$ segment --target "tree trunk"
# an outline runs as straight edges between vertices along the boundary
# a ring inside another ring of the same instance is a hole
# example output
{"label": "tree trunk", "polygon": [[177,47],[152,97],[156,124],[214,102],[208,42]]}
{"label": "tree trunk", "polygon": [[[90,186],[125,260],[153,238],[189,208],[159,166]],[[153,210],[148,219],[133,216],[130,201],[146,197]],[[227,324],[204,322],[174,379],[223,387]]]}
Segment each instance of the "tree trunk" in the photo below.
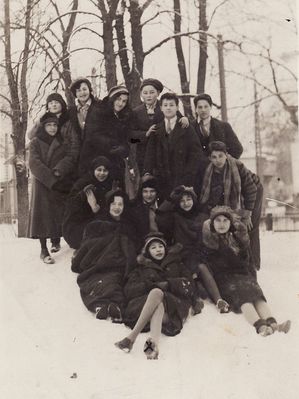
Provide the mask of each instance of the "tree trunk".
{"label": "tree trunk", "polygon": [[207,38],[207,34],[205,33],[208,29],[206,13],[206,0],[198,0],[199,4],[199,30],[204,32],[199,32],[199,58],[197,78],[197,94],[205,92],[206,69],[207,60],[208,56],[207,51],[208,47]]}
{"label": "tree trunk", "polygon": [[[179,37],[175,37],[175,47],[177,56],[179,73],[180,77],[180,81],[182,93],[189,93],[190,89],[189,80],[188,82],[186,67],[185,59],[183,51],[181,37],[177,36]],[[181,15],[180,0],[174,0],[174,34],[181,33]],[[187,97],[183,97],[182,100],[185,116],[192,116],[192,110],[190,100],[191,99]]]}

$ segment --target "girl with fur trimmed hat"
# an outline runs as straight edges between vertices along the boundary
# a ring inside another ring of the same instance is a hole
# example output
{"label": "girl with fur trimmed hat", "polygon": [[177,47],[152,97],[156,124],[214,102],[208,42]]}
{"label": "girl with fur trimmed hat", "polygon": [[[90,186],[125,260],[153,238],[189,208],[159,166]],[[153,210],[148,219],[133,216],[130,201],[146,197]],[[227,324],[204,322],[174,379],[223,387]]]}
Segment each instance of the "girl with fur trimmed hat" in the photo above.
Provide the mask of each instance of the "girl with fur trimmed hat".
{"label": "girl with fur trimmed hat", "polygon": [[80,274],[78,275],[77,282],[80,288],[81,297],[87,309],[94,313],[97,319],[110,319],[114,322],[118,323],[122,321],[123,308],[124,303],[123,282],[126,277],[136,262],[136,254],[134,242],[135,238],[135,231],[127,215],[128,209],[128,199],[126,194],[120,189],[113,189],[106,193],[104,208],[100,218],[91,222],[86,226],[82,243],[72,260],[72,271]]}
{"label": "girl with fur trimmed hat", "polygon": [[205,221],[203,227],[203,239],[206,249],[206,258],[207,264],[212,274],[223,297],[229,304],[231,309],[237,313],[242,312],[247,321],[256,329],[256,332],[262,336],[267,336],[272,334],[276,331],[288,332],[290,327],[290,320],[279,325],[273,316],[262,291],[254,275],[250,266],[249,236],[246,227],[232,209],[227,206],[217,206],[212,209],[209,220]]}
{"label": "girl with fur trimmed hat", "polygon": [[52,113],[46,113],[41,119],[41,125],[37,132],[35,137],[31,140],[29,150],[29,164],[30,170],[33,176],[31,201],[29,218],[28,235],[31,238],[39,238],[41,246],[41,252],[40,256],[44,263],[51,264],[55,262],[49,253],[47,246],[47,238],[50,238],[52,243],[51,252],[58,252],[60,249],[60,238],[62,235],[62,224],[64,208],[67,194],[71,186],[71,179],[69,175],[68,161],[69,161],[67,148],[66,149],[58,127],[59,123],[56,115]]}
{"label": "girl with fur trimmed hat", "polygon": [[157,359],[159,352],[159,340],[162,332],[167,335],[172,336],[177,335],[181,330],[188,315],[191,304],[193,293],[193,284],[191,275],[188,279],[188,272],[182,262],[180,252],[182,247],[179,244],[168,249],[166,242],[161,233],[157,232],[148,235],[145,239],[144,247],[141,253],[137,258],[138,265],[130,274],[124,289],[127,301],[127,304],[124,315],[124,321],[132,330],[125,338],[114,344],[123,351],[130,352],[140,332],[150,330],[150,337],[148,337],[144,345],[144,353],[148,359]]}
{"label": "girl with fur trimmed hat", "polygon": [[106,193],[111,190],[115,183],[114,179],[113,166],[109,159],[103,156],[99,156],[92,161],[91,167],[89,172],[75,183],[69,196],[64,217],[63,228],[63,235],[65,240],[71,248],[78,249],[80,246],[83,236],[84,230],[87,224],[99,216],[103,210],[104,202]]}

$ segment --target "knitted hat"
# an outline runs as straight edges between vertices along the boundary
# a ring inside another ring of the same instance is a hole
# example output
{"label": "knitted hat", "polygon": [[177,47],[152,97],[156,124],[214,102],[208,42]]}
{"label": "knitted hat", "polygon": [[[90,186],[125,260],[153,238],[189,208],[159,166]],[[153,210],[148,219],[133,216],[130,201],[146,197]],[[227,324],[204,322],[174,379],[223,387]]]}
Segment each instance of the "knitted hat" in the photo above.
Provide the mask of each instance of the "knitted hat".
{"label": "knitted hat", "polygon": [[108,93],[108,97],[111,98],[116,95],[119,95],[124,94],[129,95],[129,91],[127,89],[124,85],[121,85],[117,86],[111,87]]}
{"label": "knitted hat", "polygon": [[41,117],[40,122],[43,125],[54,122],[55,123],[58,125],[58,120],[57,116],[53,113],[47,112]]}
{"label": "knitted hat", "polygon": [[143,80],[140,87],[140,92],[143,88],[144,87],[149,85],[152,86],[160,93],[162,92],[164,87],[162,83],[159,80],[155,79],[149,78],[144,80]]}
{"label": "knitted hat", "polygon": [[141,178],[140,186],[141,190],[145,188],[152,188],[156,190],[157,190],[157,181],[155,177],[151,175],[146,175]]}
{"label": "knitted hat", "polygon": [[216,206],[211,210],[210,215],[210,221],[211,219],[210,227],[211,231],[215,232],[214,223],[215,218],[220,215],[222,215],[226,217],[230,220],[231,224],[231,229],[233,224],[237,216],[235,212],[229,207],[224,205],[220,205],[222,206]]}
{"label": "knitted hat", "polygon": [[197,199],[197,196],[193,189],[194,188],[183,186],[185,185],[180,185],[173,190],[170,195],[170,199],[173,204],[178,205],[184,195],[190,195],[192,198],[194,203],[196,203]]}
{"label": "knitted hat", "polygon": [[58,93],[54,92],[55,93],[51,93],[47,98],[46,103],[46,107],[48,110],[48,106],[49,102],[54,101],[56,101],[60,103],[62,107],[62,113],[66,111],[67,110],[67,106],[65,101],[62,96]]}
{"label": "knitted hat", "polygon": [[91,83],[87,78],[81,77],[79,77],[76,79],[71,83],[70,90],[74,96],[75,98],[76,96],[76,90],[80,88],[81,83],[86,83],[89,89],[90,93],[92,93],[92,88]]}
{"label": "knitted hat", "polygon": [[167,248],[167,244],[163,235],[161,232],[150,232],[145,238],[145,243],[142,252],[147,255],[149,255],[149,249],[150,245],[154,242],[158,242],[162,244],[165,248],[165,249]]}
{"label": "knitted hat", "polygon": [[91,167],[92,171],[93,171],[100,166],[104,166],[109,172],[112,170],[112,164],[109,159],[104,156],[97,156],[91,163]]}
{"label": "knitted hat", "polygon": [[212,99],[210,95],[203,93],[202,93],[198,95],[193,99],[194,103],[195,107],[196,107],[199,100],[204,100],[208,102],[211,107],[212,105]]}
{"label": "knitted hat", "polygon": [[209,154],[213,153],[211,152],[214,151],[221,151],[225,153],[227,152],[227,148],[225,143],[220,141],[213,141],[209,143]]}

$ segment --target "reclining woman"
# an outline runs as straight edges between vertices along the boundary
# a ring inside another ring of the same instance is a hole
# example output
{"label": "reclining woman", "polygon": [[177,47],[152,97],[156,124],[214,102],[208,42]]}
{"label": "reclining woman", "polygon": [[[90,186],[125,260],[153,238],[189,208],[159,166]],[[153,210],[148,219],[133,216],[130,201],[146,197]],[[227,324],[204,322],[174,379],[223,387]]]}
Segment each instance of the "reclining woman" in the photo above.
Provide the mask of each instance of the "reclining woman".
{"label": "reclining woman", "polygon": [[99,156],[92,161],[90,172],[76,182],[73,187],[68,199],[64,216],[63,227],[63,236],[65,240],[71,248],[78,249],[80,246],[83,236],[84,229],[91,221],[100,216],[103,211],[105,196],[112,188],[113,184],[113,167],[111,162],[105,156]]}
{"label": "reclining woman", "polygon": [[111,318],[113,322],[121,322],[124,299],[123,290],[123,283],[124,279],[136,262],[136,253],[134,244],[135,232],[128,218],[128,200],[126,195],[119,189],[108,191],[105,200],[105,209],[101,218],[91,222],[86,227],[84,234],[83,241],[72,261],[72,271],[80,274],[78,275],[77,282],[80,288],[81,297],[87,309],[96,314],[96,318],[101,319]]}
{"label": "reclining woman", "polygon": [[150,336],[146,341],[144,347],[144,352],[148,359],[157,359],[159,352],[159,339],[162,331],[165,335],[174,336],[179,334],[188,315],[191,306],[193,294],[193,287],[192,276],[188,277],[188,272],[181,260],[180,252],[182,247],[179,243],[168,250],[166,242],[161,233],[156,232],[150,234],[146,237],[144,247],[137,259],[138,265],[130,274],[124,289],[127,301],[127,304],[124,315],[124,323],[133,330],[124,339],[114,344],[122,350],[130,352],[136,339],[140,332],[150,330]]}

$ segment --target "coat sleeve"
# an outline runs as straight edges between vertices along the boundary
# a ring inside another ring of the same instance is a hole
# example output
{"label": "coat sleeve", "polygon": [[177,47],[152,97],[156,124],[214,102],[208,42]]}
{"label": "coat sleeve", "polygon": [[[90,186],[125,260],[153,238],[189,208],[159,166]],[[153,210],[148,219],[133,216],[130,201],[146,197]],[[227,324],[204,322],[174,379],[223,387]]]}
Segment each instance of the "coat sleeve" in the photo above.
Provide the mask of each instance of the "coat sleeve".
{"label": "coat sleeve", "polygon": [[79,154],[79,138],[77,134],[70,121],[68,121],[62,126],[61,133],[63,140],[63,144],[66,151],[66,155],[63,159],[58,162],[54,168],[54,170],[57,170],[60,174],[63,177],[72,172],[75,168],[78,160]]}
{"label": "coat sleeve", "polygon": [[232,156],[237,159],[240,158],[240,157],[243,152],[243,147],[238,138],[236,134],[229,123],[226,123],[226,127],[225,131],[226,137],[225,139],[228,153]]}
{"label": "coat sleeve", "polygon": [[145,281],[141,279],[140,275],[136,269],[130,273],[130,274],[127,282],[124,289],[124,293],[126,297],[129,300],[146,294],[155,286],[149,281]]}
{"label": "coat sleeve", "polygon": [[31,142],[29,148],[29,165],[31,172],[37,180],[48,188],[51,189],[58,180],[54,175],[52,170],[45,164],[41,158],[41,154],[37,138],[34,138]]}
{"label": "coat sleeve", "polygon": [[244,164],[239,161],[237,161],[237,163],[241,180],[241,193],[243,197],[244,201],[244,206],[246,210],[252,211],[256,200],[257,190],[256,184],[254,182],[252,178],[252,173],[246,168]]}
{"label": "coat sleeve", "polygon": [[147,145],[144,163],[144,167],[143,174],[148,173],[153,174],[153,171],[155,168],[156,155],[157,139],[155,134],[151,134],[149,138]]}
{"label": "coat sleeve", "polygon": [[190,186],[194,186],[196,177],[200,166],[200,162],[202,161],[204,157],[201,145],[198,137],[195,132],[193,127],[190,125],[186,130],[187,152],[187,158],[186,163],[184,180],[184,184]]}

